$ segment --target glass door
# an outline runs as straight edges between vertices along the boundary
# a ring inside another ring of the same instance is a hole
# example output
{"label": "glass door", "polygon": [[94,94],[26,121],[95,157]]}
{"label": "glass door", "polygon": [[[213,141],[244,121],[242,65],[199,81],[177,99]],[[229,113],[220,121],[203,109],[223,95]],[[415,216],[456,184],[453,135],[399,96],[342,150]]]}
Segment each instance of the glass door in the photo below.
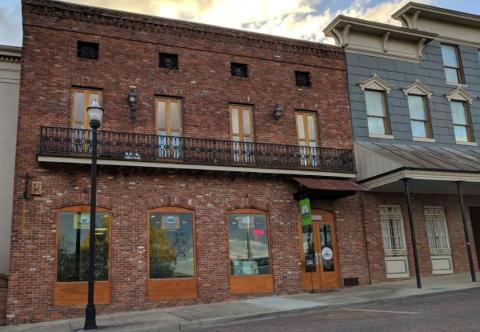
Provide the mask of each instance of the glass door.
{"label": "glass door", "polygon": [[303,251],[302,278],[303,288],[307,290],[322,289],[332,289],[340,287],[338,260],[338,254],[333,215],[329,212],[325,211],[317,211],[312,214],[313,222],[311,226],[302,227]]}

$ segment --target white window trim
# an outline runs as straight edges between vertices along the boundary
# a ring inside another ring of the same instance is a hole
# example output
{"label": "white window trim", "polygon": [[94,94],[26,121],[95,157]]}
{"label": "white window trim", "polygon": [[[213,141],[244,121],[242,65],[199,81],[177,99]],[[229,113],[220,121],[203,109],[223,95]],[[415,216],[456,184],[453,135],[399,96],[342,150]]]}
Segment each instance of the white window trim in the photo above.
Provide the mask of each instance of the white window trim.
{"label": "white window trim", "polygon": [[449,102],[454,101],[458,101],[467,102],[470,104],[472,104],[475,98],[467,91],[461,86],[460,86],[455,89],[446,95],[446,97]]}
{"label": "white window trim", "polygon": [[376,74],[374,74],[371,78],[365,81],[358,83],[359,88],[360,87],[362,91],[369,90],[384,91],[388,94],[390,93],[391,89],[390,85]]}
{"label": "white window trim", "polygon": [[404,91],[405,96],[412,95],[417,95],[426,96],[429,98],[431,98],[433,91],[430,89],[424,84],[419,80],[417,78],[417,80],[408,86],[402,88],[403,93]]}

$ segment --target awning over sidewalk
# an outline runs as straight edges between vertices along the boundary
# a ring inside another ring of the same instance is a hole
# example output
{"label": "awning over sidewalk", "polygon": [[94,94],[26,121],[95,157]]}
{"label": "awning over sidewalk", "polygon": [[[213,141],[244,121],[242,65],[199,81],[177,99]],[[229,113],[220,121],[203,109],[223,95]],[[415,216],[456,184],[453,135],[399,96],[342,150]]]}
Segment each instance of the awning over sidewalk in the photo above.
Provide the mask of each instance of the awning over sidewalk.
{"label": "awning over sidewalk", "polygon": [[360,185],[350,180],[328,179],[320,178],[298,177],[294,177],[293,180],[300,184],[301,188],[295,195],[295,198],[298,199],[302,196],[307,196],[313,198],[319,198],[336,199],[352,195],[359,191],[364,191],[364,188]]}
{"label": "awning over sidewalk", "polygon": [[[356,161],[359,170],[358,177],[362,186],[369,190],[396,191],[402,190],[399,180],[406,178],[417,180],[414,185],[413,192],[425,192],[448,193],[454,190],[447,182],[461,181],[466,183],[465,190],[468,192],[477,188],[480,181],[480,148],[473,146],[458,146],[418,144],[399,144],[368,142],[357,142],[355,146]],[[469,187],[468,183],[474,183]]]}

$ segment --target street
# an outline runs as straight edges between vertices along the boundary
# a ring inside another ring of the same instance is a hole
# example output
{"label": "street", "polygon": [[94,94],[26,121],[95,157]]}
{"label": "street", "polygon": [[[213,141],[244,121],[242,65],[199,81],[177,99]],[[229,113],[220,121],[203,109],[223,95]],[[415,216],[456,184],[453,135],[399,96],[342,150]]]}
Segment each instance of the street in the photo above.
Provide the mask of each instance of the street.
{"label": "street", "polygon": [[312,314],[301,314],[266,320],[259,320],[248,323],[201,330],[195,330],[201,332],[236,332],[245,331],[280,332],[285,331],[292,332],[296,331],[307,332],[312,331],[358,332],[385,331],[391,332],[410,331],[433,331],[437,332],[446,331],[480,331],[480,317],[478,309],[480,305],[480,288],[468,290],[431,295],[420,298],[410,298],[393,302],[381,303],[365,305],[351,306],[339,309],[322,311]]}

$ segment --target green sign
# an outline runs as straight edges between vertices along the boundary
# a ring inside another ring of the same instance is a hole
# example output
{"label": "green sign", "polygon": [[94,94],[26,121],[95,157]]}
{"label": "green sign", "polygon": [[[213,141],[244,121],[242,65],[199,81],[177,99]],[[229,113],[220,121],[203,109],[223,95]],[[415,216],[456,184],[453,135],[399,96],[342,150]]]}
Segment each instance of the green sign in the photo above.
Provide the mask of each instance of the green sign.
{"label": "green sign", "polygon": [[309,198],[305,198],[301,200],[300,199],[299,203],[301,218],[302,227],[303,226],[308,226],[312,224],[312,219],[310,203],[310,199]]}

